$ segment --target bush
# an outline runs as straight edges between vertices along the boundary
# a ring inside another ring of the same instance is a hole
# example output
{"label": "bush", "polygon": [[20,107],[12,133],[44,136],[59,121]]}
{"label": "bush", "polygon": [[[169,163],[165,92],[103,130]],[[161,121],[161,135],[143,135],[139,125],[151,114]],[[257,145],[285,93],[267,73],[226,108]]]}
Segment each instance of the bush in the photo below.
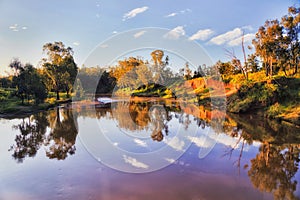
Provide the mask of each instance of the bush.
{"label": "bush", "polygon": [[235,102],[233,107],[231,108],[231,112],[238,113],[243,113],[248,111],[253,103],[253,100],[249,98],[246,98],[246,99],[238,101]]}
{"label": "bush", "polygon": [[3,96],[0,96],[0,102],[3,102],[7,100],[7,98]]}
{"label": "bush", "polygon": [[283,107],[277,102],[273,105],[271,105],[267,111],[267,113],[268,117],[272,118],[279,117],[277,116],[283,113]]}

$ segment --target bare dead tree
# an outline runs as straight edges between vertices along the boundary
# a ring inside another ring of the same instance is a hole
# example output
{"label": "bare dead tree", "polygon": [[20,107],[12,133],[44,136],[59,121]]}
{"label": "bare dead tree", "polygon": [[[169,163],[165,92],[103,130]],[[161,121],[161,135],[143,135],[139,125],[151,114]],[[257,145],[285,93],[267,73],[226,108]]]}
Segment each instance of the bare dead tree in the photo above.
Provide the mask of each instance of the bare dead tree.
{"label": "bare dead tree", "polygon": [[226,54],[231,60],[232,64],[238,68],[243,74],[246,80],[248,80],[248,73],[247,68],[248,70],[247,63],[245,50],[244,43],[244,33],[243,31],[242,40],[242,44],[241,42],[242,48],[242,49],[244,60],[244,64],[241,63],[240,59],[237,58],[233,50],[231,51],[227,49],[225,49],[226,53]]}

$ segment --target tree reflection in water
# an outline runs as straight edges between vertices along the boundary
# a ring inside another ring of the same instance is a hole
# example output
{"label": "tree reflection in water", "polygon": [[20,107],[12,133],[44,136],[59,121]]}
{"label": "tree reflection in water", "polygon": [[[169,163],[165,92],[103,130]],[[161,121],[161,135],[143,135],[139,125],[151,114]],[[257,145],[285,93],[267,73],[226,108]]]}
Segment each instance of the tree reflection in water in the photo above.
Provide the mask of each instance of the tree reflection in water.
{"label": "tree reflection in water", "polygon": [[[99,119],[103,117],[116,120],[119,127],[133,131],[140,130],[144,130],[148,131],[154,141],[162,141],[169,133],[169,123],[172,119],[183,125],[187,129],[192,122],[191,117],[194,117],[194,121],[199,127],[204,128],[208,126],[214,130],[215,134],[223,133],[231,137],[236,138],[236,144],[230,147],[226,155],[231,156],[233,151],[240,150],[235,163],[240,171],[241,160],[245,145],[251,145],[255,142],[260,142],[259,153],[246,164],[244,169],[248,171],[248,175],[254,187],[263,192],[268,192],[272,193],[275,199],[300,199],[295,194],[297,183],[295,176],[299,168],[300,145],[299,128],[287,127],[280,124],[253,117],[249,119],[243,119],[238,116],[227,116],[221,130],[217,120],[212,120],[209,118],[202,118],[191,109],[175,103],[165,104],[158,102],[118,102],[109,108],[96,108],[96,114],[92,114],[88,109],[80,112],[81,116],[89,116]],[[64,159],[69,155],[74,154],[76,150],[75,143],[78,132],[76,128],[77,115],[74,115],[71,109],[57,108],[48,112],[42,112],[23,119],[20,124],[13,127],[21,132],[15,137],[15,144],[11,147],[12,155],[18,162],[22,162],[26,157],[34,157],[38,151],[42,146],[46,146],[46,156],[51,159]],[[206,116],[210,116],[208,111],[201,111]]]}
{"label": "tree reflection in water", "polygon": [[298,170],[299,162],[299,144],[295,145],[294,144],[282,145],[280,146],[271,144],[265,141],[261,146],[258,153],[255,158],[251,160],[251,167],[248,173],[251,181],[255,187],[262,191],[267,192],[272,192],[275,199],[300,199],[295,197],[294,193],[296,190],[297,181],[294,179],[295,175]]}
{"label": "tree reflection in water", "polygon": [[[126,130],[133,131],[145,130],[151,132],[151,136],[154,141],[163,141],[164,135],[168,135],[169,131],[167,123],[172,119],[171,110],[178,109],[178,105],[173,107],[168,107],[158,102],[137,102],[131,101],[129,102],[118,102],[111,106],[112,112],[112,116],[118,123],[118,127]],[[97,114],[95,115],[105,117],[99,113],[103,113],[108,108],[96,108]]]}
{"label": "tree reflection in water", "polygon": [[75,116],[74,118],[72,111],[69,109],[62,109],[56,108],[56,112],[52,112],[49,116],[50,127],[51,129],[50,133],[46,139],[45,143],[48,148],[46,152],[47,157],[51,159],[55,158],[59,160],[64,159],[69,155],[67,154],[71,155],[74,154],[76,149],[75,144],[77,133],[78,135],[77,129],[75,123],[76,120],[77,122],[77,117]]}
{"label": "tree reflection in water", "polygon": [[[20,131],[20,134],[16,135],[15,142],[16,143],[11,146],[10,151],[14,151],[12,155],[18,162],[23,162],[26,157],[34,157],[40,148],[44,145],[47,149],[46,154],[50,159],[55,158],[59,160],[66,158],[68,154],[70,155],[74,154],[76,149],[75,144],[76,137],[78,133],[76,126],[75,121],[77,121],[77,117],[74,117],[72,111],[69,109],[65,109],[57,108],[48,112],[42,112],[38,113],[26,118],[23,118],[21,123],[12,127]],[[50,128],[50,132],[48,134],[47,130],[48,126]]]}
{"label": "tree reflection in water", "polygon": [[16,135],[15,141],[16,143],[9,149],[14,151],[12,155],[18,162],[23,162],[26,156],[30,157],[34,157],[39,149],[42,145],[45,139],[45,135],[46,129],[49,124],[47,119],[47,115],[44,111],[34,115],[28,118],[23,118],[21,123],[12,127],[15,129],[19,129],[20,133],[19,135]]}
{"label": "tree reflection in water", "polygon": [[168,135],[167,115],[167,113],[164,107],[165,106],[159,105],[154,105],[156,106],[152,106],[149,113],[150,113],[151,123],[153,127],[152,130],[151,138],[156,141],[162,141],[164,136],[162,131],[164,130],[166,135]]}
{"label": "tree reflection in water", "polygon": [[254,187],[263,192],[268,192],[273,194],[274,199],[300,199],[293,194],[296,190],[297,182],[295,176],[298,170],[299,165],[300,147],[300,140],[297,133],[297,127],[289,126],[282,124],[276,123],[276,129],[283,130],[280,132],[274,131],[273,126],[269,125],[275,122],[264,119],[248,120],[242,119],[237,116],[234,116],[236,125],[232,132],[228,131],[231,128],[225,127],[227,134],[233,137],[239,137],[237,144],[238,143],[242,144],[239,155],[238,162],[240,165],[240,161],[243,151],[244,143],[252,144],[255,141],[259,141],[261,144],[259,148],[259,152],[255,158],[251,159],[250,168],[248,171],[248,175]]}

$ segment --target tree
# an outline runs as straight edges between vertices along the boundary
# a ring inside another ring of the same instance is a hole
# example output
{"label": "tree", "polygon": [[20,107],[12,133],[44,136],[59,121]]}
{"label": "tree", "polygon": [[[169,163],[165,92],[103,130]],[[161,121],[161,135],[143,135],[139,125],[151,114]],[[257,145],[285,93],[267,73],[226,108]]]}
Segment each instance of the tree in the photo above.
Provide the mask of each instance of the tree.
{"label": "tree", "polygon": [[275,63],[277,59],[276,55],[278,54],[280,45],[280,42],[282,38],[282,28],[280,25],[278,20],[269,20],[267,21],[266,21],[264,26],[260,27],[257,33],[256,34],[256,39],[253,40],[253,45],[255,46],[256,52],[262,59],[263,63],[263,66],[266,70],[266,75],[272,76],[273,74],[273,63]]}
{"label": "tree", "polygon": [[16,95],[22,100],[22,104],[24,104],[24,100],[27,99],[28,104],[32,97],[33,97],[35,101],[36,104],[43,102],[46,97],[47,97],[47,93],[45,85],[43,79],[36,69],[32,65],[28,63],[24,66],[22,64],[18,59],[14,59],[10,64],[9,67],[14,69],[14,76],[13,81],[17,88]]}
{"label": "tree", "polygon": [[132,88],[136,87],[137,83],[137,75],[135,71],[138,67],[144,65],[144,61],[138,58],[133,57],[129,57],[128,59],[118,61],[118,65],[111,69],[110,74],[111,76],[115,78],[118,86],[121,87],[128,87]]}
{"label": "tree", "polygon": [[290,62],[289,63],[294,70],[294,74],[298,73],[298,69],[300,61],[300,44],[299,40],[300,24],[300,6],[299,8],[293,7],[289,7],[288,10],[288,15],[285,15],[281,20],[281,24],[284,28],[283,32],[285,33],[284,40],[283,40],[288,53],[284,54],[288,56],[285,58],[290,60]]}
{"label": "tree", "polygon": [[58,101],[60,99],[59,92],[61,90],[66,91],[68,95],[71,90],[77,74],[78,68],[73,58],[73,52],[71,48],[66,46],[61,42],[56,42],[52,43],[48,43],[43,46],[43,51],[47,53],[48,57],[43,59],[43,73],[47,76],[49,83],[50,88],[56,92]]}
{"label": "tree", "polygon": [[143,65],[139,66],[136,70],[136,72],[138,77],[139,85],[145,85],[147,87],[152,81],[153,83],[152,77],[152,73],[148,66],[146,65]]}
{"label": "tree", "polygon": [[152,61],[153,61],[155,66],[159,66],[163,65],[163,63],[162,59],[164,55],[164,52],[161,50],[156,50],[152,52],[151,53]]}
{"label": "tree", "polygon": [[232,52],[228,50],[226,50],[228,55],[231,59],[231,64],[243,74],[245,79],[247,80],[248,78],[248,64],[246,60],[246,57],[244,45],[244,34],[243,32],[242,38],[242,42],[241,47],[242,45],[242,50],[244,59],[244,63],[243,63],[236,57],[234,52],[232,50]]}
{"label": "tree", "polygon": [[185,63],[184,74],[184,79],[187,80],[191,79],[192,77],[192,71],[189,66],[189,63],[187,62]]}
{"label": "tree", "polygon": [[170,74],[169,72],[171,71],[166,68],[166,67],[169,63],[169,58],[167,55],[164,61],[163,60],[164,55],[164,51],[160,50],[153,50],[155,51],[151,52],[152,62],[153,60],[153,67],[152,65],[153,71],[153,79],[155,83],[159,83],[161,84],[165,82],[168,77],[169,79]]}
{"label": "tree", "polygon": [[83,98],[84,94],[84,90],[82,86],[82,84],[79,78],[77,78],[74,85],[75,85],[75,99],[79,100]]}
{"label": "tree", "polygon": [[12,84],[11,77],[4,77],[0,78],[0,87],[5,88],[11,88],[12,86]]}
{"label": "tree", "polygon": [[248,67],[251,71],[252,72],[257,72],[259,69],[259,63],[256,55],[255,54],[251,54],[249,55],[248,56],[247,61]]}
{"label": "tree", "polygon": [[9,65],[9,66],[14,72],[14,76],[17,76],[18,75],[20,70],[22,69],[22,65],[21,61],[17,58],[13,58],[13,59]]}
{"label": "tree", "polygon": [[36,68],[29,64],[27,68],[25,65],[25,71],[29,70],[29,94],[33,96],[36,104],[43,103],[44,101],[47,97],[48,92],[45,84],[44,79],[41,74],[39,74]]}
{"label": "tree", "polygon": [[293,74],[297,74],[299,66],[300,48],[299,36],[300,28],[300,8],[290,7],[288,10],[288,15],[283,16],[280,22],[276,19],[277,20],[269,20],[265,22],[264,26],[261,26],[256,34],[256,38],[252,42],[256,49],[256,53],[261,59],[263,63],[263,67],[266,71],[266,75],[272,76],[278,70],[283,70],[287,76],[286,70],[290,69],[294,69]]}
{"label": "tree", "polygon": [[223,79],[225,78],[225,76],[231,75],[235,73],[236,70],[235,69],[234,65],[230,62],[223,62],[219,61],[215,64],[218,69],[220,74],[221,74]]}
{"label": "tree", "polygon": [[68,56],[61,62],[62,66],[64,66],[66,71],[63,75],[63,80],[62,85],[63,89],[67,92],[67,97],[69,97],[69,95],[71,92],[73,88],[73,85],[75,81],[78,72],[78,68],[72,56]]}

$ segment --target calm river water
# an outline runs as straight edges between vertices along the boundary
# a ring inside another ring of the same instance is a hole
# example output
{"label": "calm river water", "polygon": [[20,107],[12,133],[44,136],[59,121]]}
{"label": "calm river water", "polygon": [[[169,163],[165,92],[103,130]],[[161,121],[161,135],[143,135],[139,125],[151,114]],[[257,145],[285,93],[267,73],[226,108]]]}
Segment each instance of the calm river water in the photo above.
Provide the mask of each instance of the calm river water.
{"label": "calm river water", "polygon": [[116,102],[106,107],[70,104],[22,118],[8,119],[0,119],[0,200],[7,200],[75,199],[132,200],[142,199],[187,200],[221,199],[300,199],[300,174],[298,169],[300,148],[300,141],[299,128],[290,126],[249,115],[245,116],[227,115],[223,113],[207,111],[194,105],[150,101],[152,102]]}

